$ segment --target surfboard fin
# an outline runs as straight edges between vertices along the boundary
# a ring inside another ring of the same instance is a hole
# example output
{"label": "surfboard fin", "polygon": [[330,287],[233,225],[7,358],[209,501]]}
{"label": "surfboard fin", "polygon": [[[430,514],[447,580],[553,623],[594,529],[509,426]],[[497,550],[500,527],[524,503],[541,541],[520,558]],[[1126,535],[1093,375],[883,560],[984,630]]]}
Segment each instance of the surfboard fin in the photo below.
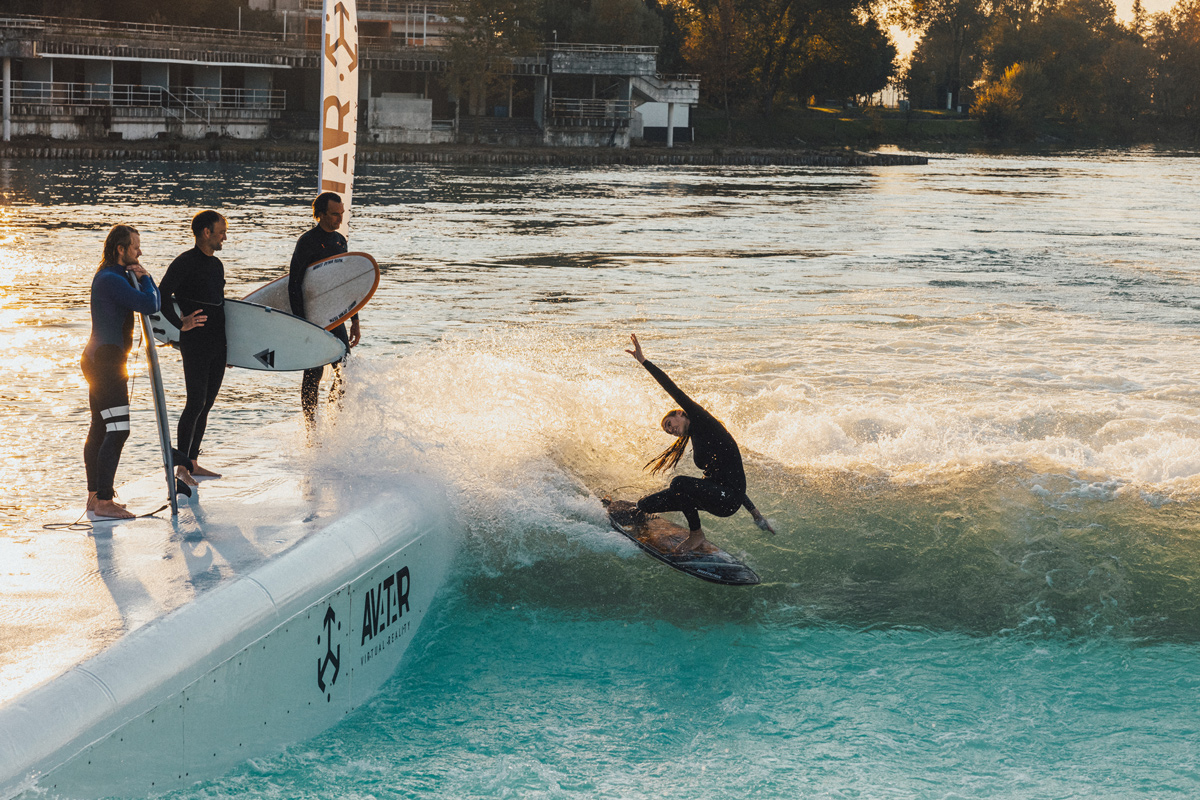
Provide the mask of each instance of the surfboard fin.
{"label": "surfboard fin", "polygon": [[192,495],[192,489],[187,484],[183,483],[180,479],[176,478],[175,485],[176,494],[180,494],[190,498]]}

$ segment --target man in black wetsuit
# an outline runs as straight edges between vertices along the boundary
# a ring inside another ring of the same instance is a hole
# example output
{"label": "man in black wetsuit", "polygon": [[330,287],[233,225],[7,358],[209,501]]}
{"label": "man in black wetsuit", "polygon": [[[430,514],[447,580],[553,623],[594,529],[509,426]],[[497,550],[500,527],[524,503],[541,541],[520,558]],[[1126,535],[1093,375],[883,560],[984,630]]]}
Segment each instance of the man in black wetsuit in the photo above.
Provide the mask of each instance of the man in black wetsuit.
{"label": "man in black wetsuit", "polygon": [[[347,252],[347,240],[338,232],[345,209],[341,197],[334,192],[323,192],[314,201],[312,207],[317,224],[298,239],[291,261],[288,290],[292,314],[305,318],[303,287],[308,267],[312,264]],[[301,404],[307,425],[311,428],[315,421],[320,382],[324,373],[324,366],[304,371],[301,390]],[[349,334],[344,323],[329,331],[347,345],[347,352],[360,342],[360,324],[358,314],[352,316]],[[330,398],[339,399],[342,392],[341,367],[345,359],[333,364],[334,375]]]}
{"label": "man in black wetsuit", "polygon": [[774,530],[746,495],[746,479],[738,445],[722,423],[680,389],[667,375],[644,356],[636,335],[630,335],[634,350],[627,350],[681,407],[664,416],[661,425],[664,431],[679,438],[676,442],[646,466],[656,472],[674,467],[681,458],[690,439],[693,446],[693,460],[705,477],[676,476],[666,490],[642,498],[637,504],[638,510],[645,514],[679,511],[683,513],[689,525],[689,537],[677,547],[675,552],[706,552],[714,549],[702,532],[698,510],[722,517],[731,516],[744,506],[751,514],[760,529],[773,534]]}
{"label": "man in black wetsuit", "polygon": [[90,304],[92,331],[81,360],[81,367],[89,386],[90,425],[84,449],[84,457],[88,488],[87,512],[91,517],[128,519],[135,516],[114,500],[115,475],[123,447],[129,435],[129,400],[126,362],[133,343],[134,313],[154,313],[160,308],[160,296],[152,278],[140,264],[140,234],[129,225],[115,225],[106,238],[103,259],[92,281]]}
{"label": "man in black wetsuit", "polygon": [[[181,331],[179,343],[186,387],[186,402],[177,426],[178,450],[188,461],[176,466],[176,477],[188,485],[197,485],[194,476],[219,478],[220,474],[200,466],[197,462],[210,411],[220,390],[225,372],[227,351],[223,289],[225,284],[223,264],[214,252],[221,250],[226,237],[227,221],[217,211],[207,210],[194,215],[191,224],[196,246],[177,257],[168,268],[160,285],[163,315]],[[178,303],[183,314],[182,318],[175,312],[173,300]]]}

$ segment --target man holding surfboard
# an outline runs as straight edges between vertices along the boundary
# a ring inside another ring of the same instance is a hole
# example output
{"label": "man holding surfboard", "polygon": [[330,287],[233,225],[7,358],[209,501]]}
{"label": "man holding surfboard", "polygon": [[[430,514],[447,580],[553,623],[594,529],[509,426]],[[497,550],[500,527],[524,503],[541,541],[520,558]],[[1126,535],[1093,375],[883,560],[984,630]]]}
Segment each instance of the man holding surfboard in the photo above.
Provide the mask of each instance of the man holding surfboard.
{"label": "man holding surfboard", "polygon": [[[168,268],[160,285],[163,316],[181,331],[178,346],[181,354],[186,390],[186,401],[177,426],[177,448],[188,461],[176,465],[176,475],[184,484],[197,485],[194,476],[219,478],[220,474],[200,466],[197,461],[209,414],[223,381],[227,360],[227,350],[224,293],[225,280],[223,264],[214,252],[221,250],[226,237],[227,220],[215,210],[204,210],[194,216],[191,223],[196,245],[177,257]],[[176,301],[183,314],[182,318],[173,308]]]}
{"label": "man holding surfboard", "polygon": [[92,518],[130,519],[136,516],[114,500],[115,476],[122,450],[130,431],[127,359],[133,343],[134,313],[153,313],[160,308],[160,295],[153,279],[140,264],[140,234],[131,225],[115,225],[105,240],[103,259],[92,281],[90,304],[92,331],[81,360],[81,367],[89,386],[90,425],[84,449],[84,457],[88,488],[87,515]]}
{"label": "man holding surfboard", "polygon": [[[312,202],[313,216],[317,224],[299,238],[290,263],[288,295],[292,313],[301,318],[306,318],[303,289],[308,267],[316,262],[346,253],[348,249],[346,239],[338,230],[342,223],[345,207],[340,196],[333,192],[323,192]],[[301,390],[302,409],[309,427],[314,425],[320,385],[324,372],[324,366],[304,371]],[[359,343],[361,334],[358,313],[351,316],[351,327],[348,335],[344,322],[329,331],[347,345],[347,352]],[[345,358],[333,364],[334,375],[331,397],[340,398],[342,391],[341,367]]]}

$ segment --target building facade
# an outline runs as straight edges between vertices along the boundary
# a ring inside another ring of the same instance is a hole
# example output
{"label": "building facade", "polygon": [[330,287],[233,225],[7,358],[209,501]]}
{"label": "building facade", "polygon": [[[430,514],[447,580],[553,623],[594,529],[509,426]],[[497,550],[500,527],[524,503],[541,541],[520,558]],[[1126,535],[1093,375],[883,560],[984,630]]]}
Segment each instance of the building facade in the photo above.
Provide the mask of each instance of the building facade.
{"label": "building facade", "polygon": [[[3,60],[3,138],[35,136],[59,139],[125,139],[226,137],[244,139],[315,139],[319,109],[319,56],[322,0],[253,0],[252,6],[273,12],[278,30],[247,31],[45,17],[0,16],[0,56]],[[659,76],[655,47],[549,43],[533,55],[513,60],[498,89],[468,104],[449,91],[447,37],[451,32],[448,6],[442,3],[358,0],[360,67],[359,140],[384,144],[461,142],[493,144],[626,147],[641,136],[668,141],[689,137],[688,109],[698,101],[699,80],[694,76]]]}

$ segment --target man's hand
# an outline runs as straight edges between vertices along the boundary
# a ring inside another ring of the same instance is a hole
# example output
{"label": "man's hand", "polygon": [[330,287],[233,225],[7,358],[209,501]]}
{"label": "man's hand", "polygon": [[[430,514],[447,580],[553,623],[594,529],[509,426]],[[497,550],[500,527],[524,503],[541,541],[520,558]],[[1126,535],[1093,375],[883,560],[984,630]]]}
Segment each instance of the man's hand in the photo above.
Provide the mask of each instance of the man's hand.
{"label": "man's hand", "polygon": [[357,317],[353,317],[351,320],[351,324],[348,343],[351,349],[359,344],[361,337],[361,332],[360,323]]}
{"label": "man's hand", "polygon": [[199,309],[181,318],[182,325],[180,331],[188,331],[199,327],[203,327],[207,319],[206,313]]}

